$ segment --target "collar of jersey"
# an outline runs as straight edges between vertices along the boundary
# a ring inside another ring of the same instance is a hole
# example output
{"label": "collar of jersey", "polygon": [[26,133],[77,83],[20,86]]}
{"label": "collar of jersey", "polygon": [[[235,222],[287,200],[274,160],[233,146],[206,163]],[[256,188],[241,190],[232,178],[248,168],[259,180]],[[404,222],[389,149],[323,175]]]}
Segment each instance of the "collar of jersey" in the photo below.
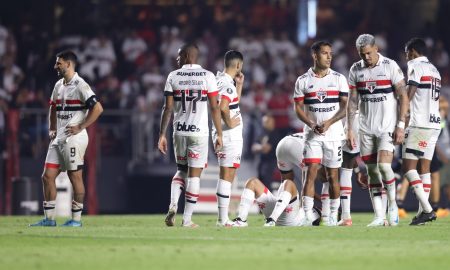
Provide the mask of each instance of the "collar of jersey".
{"label": "collar of jersey", "polygon": [[63,84],[67,86],[68,85],[72,85],[75,81],[76,77],[78,77],[78,73],[76,72],[75,71],[74,75],[70,81],[64,84],[64,78],[63,80]]}
{"label": "collar of jersey", "polygon": [[408,64],[409,64],[422,61],[427,61],[428,63],[428,58],[425,56],[421,56],[419,57],[418,57],[409,61],[408,60]]}
{"label": "collar of jersey", "polygon": [[[384,60],[384,56],[379,53],[377,53],[379,57],[379,58],[375,66],[381,65],[379,64]],[[361,59],[362,63],[362,67],[365,68],[367,67],[364,61],[362,60]]]}
{"label": "collar of jersey", "polygon": [[[308,71],[310,74],[310,76],[318,78],[322,78],[318,76],[317,75],[312,69],[311,67]],[[331,73],[331,69],[329,67],[328,70],[325,76],[324,77],[330,74]]]}
{"label": "collar of jersey", "polygon": [[219,76],[223,76],[226,77],[229,82],[233,82],[234,81],[232,77],[227,73],[225,72],[218,71],[217,75]]}
{"label": "collar of jersey", "polygon": [[197,69],[201,68],[201,66],[197,64],[186,64],[181,67],[184,69]]}

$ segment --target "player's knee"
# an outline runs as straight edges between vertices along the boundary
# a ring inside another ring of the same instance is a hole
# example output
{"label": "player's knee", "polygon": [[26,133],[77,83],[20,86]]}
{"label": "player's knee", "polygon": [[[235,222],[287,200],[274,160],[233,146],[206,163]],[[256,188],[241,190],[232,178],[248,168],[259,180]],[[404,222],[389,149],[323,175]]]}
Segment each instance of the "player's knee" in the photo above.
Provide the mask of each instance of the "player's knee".
{"label": "player's knee", "polygon": [[380,172],[384,180],[385,179],[391,178],[393,171],[390,163],[379,163],[378,166]]}
{"label": "player's knee", "polygon": [[54,182],[55,178],[56,177],[52,177],[50,174],[44,173],[43,173],[41,177],[42,182],[45,184],[49,184],[53,182]]}
{"label": "player's knee", "polygon": [[288,179],[287,179],[285,180],[284,180],[282,184],[284,188],[284,190],[289,192],[293,195],[295,195],[297,192],[296,186],[294,182],[292,180]]}
{"label": "player's knee", "polygon": [[252,177],[250,178],[246,181],[245,188],[249,189],[253,189],[260,183],[262,182],[256,177]]}

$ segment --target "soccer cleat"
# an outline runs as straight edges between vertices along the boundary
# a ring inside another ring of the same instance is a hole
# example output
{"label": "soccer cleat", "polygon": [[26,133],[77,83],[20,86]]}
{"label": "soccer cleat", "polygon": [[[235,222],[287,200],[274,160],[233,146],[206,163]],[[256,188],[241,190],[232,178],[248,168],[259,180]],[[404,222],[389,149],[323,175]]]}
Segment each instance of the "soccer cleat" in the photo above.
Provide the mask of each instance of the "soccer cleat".
{"label": "soccer cleat", "polygon": [[248,227],[248,225],[247,221],[243,221],[241,218],[237,217],[238,218],[233,219],[233,225],[231,226],[236,227]]}
{"label": "soccer cleat", "polygon": [[187,228],[195,228],[199,227],[199,225],[194,223],[191,221],[186,223],[183,221],[182,220],[182,225],[180,226]]}
{"label": "soccer cleat", "polygon": [[175,224],[175,220],[176,212],[177,212],[175,208],[170,208],[166,216],[165,221],[166,226],[174,226]]}
{"label": "soccer cleat", "polygon": [[232,221],[228,220],[226,222],[222,222],[218,220],[216,223],[216,226],[219,227],[233,227],[233,223],[234,224]]}
{"label": "soccer cleat", "polygon": [[31,224],[28,225],[31,227],[55,227],[56,225],[56,221],[54,220],[52,220],[45,218],[35,223]]}
{"label": "soccer cleat", "polygon": [[449,216],[450,212],[450,210],[446,208],[439,208],[436,212],[436,216],[439,218],[443,218]]}
{"label": "soccer cleat", "polygon": [[395,205],[391,206],[390,206],[388,210],[388,221],[390,226],[397,226],[399,223],[399,218],[398,207]]}
{"label": "soccer cleat", "polygon": [[403,208],[398,208],[398,212],[399,218],[407,218],[408,216],[408,215],[405,209]]}
{"label": "soccer cleat", "polygon": [[304,217],[301,221],[299,226],[303,226],[306,227],[313,226],[313,221],[310,220],[306,217]]}
{"label": "soccer cleat", "polygon": [[69,220],[68,220],[62,225],[60,226],[65,227],[82,227],[82,222],[80,221],[76,221],[72,219]]}
{"label": "soccer cleat", "polygon": [[337,225],[340,226],[352,226],[352,219],[350,218],[348,219],[341,219],[338,223]]}
{"label": "soccer cleat", "polygon": [[329,217],[327,216],[323,216],[321,217],[320,226],[325,226],[327,225],[329,221]]}
{"label": "soccer cleat", "polygon": [[276,226],[276,223],[272,218],[268,217],[270,218],[266,218],[266,221],[264,225],[262,226],[267,227],[272,227]]}
{"label": "soccer cleat", "polygon": [[367,227],[378,227],[387,226],[388,223],[387,222],[384,218],[375,218],[372,222],[367,225]]}
{"label": "soccer cleat", "polygon": [[437,217],[435,212],[433,211],[432,211],[429,213],[422,212],[417,216],[415,217],[409,225],[414,225],[412,226],[419,225],[423,225],[427,222],[430,222],[436,220]]}
{"label": "soccer cleat", "polygon": [[328,219],[328,222],[324,224],[327,226],[337,226],[337,221],[334,217],[330,216]]}

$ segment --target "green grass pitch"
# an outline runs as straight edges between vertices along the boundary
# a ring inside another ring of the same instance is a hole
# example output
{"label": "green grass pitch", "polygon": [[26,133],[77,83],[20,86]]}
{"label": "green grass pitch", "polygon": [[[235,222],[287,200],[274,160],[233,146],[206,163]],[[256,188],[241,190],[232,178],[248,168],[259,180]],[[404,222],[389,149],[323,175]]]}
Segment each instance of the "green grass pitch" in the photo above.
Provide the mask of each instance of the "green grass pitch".
{"label": "green grass pitch", "polygon": [[[8,270],[17,269],[25,270],[36,269],[108,269],[243,269],[269,269],[273,270],[290,269],[375,269],[379,270],[420,269],[450,269],[450,217],[441,219],[425,226],[413,227],[407,225],[409,220],[401,220],[399,227],[367,228],[366,224],[371,221],[372,214],[353,214],[354,227],[278,227],[264,228],[262,215],[249,217],[250,228],[215,228],[216,217],[212,215],[195,215],[194,220],[202,227],[194,229],[175,227],[165,227],[163,215],[121,216],[83,216],[84,228],[31,228],[26,225],[37,220],[41,217],[0,217],[0,269]],[[177,215],[177,225],[180,221],[180,215]],[[58,223],[62,225],[63,219],[58,219]]]}

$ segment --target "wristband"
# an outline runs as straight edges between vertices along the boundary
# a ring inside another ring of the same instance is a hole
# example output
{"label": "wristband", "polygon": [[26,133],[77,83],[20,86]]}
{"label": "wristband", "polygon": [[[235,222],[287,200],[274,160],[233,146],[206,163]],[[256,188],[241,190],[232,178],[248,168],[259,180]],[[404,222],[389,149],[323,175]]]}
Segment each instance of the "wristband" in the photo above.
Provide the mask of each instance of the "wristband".
{"label": "wristband", "polygon": [[401,121],[400,120],[397,124],[397,127],[403,129],[405,128],[405,122]]}

